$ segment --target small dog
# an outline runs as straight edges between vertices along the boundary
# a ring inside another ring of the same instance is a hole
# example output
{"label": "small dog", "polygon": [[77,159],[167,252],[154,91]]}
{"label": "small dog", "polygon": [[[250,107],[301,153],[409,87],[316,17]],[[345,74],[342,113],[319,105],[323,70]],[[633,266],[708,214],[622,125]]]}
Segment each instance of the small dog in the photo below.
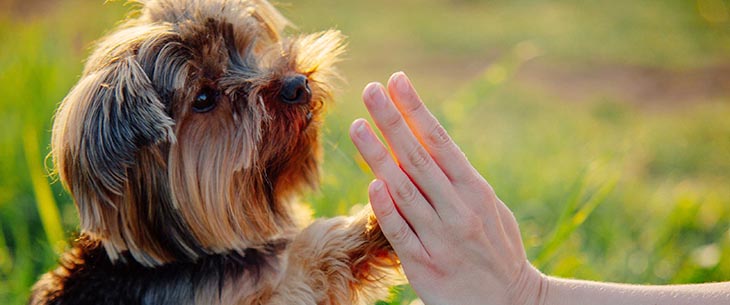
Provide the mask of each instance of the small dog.
{"label": "small dog", "polygon": [[397,258],[370,213],[311,222],[297,206],[296,196],[305,189],[317,187],[320,157],[319,132],[323,107],[332,101],[332,81],[337,77],[334,66],[344,49],[340,32],[328,31],[304,36],[281,37],[288,21],[265,0],[137,0],[142,9],[99,43],[87,62],[82,77],[61,104],[54,121],[51,153],[60,178],[73,197],[80,215],[81,231],[70,250],[63,255],[58,268],[44,275],[33,288],[30,304],[362,304],[386,296],[390,285],[402,281]]}

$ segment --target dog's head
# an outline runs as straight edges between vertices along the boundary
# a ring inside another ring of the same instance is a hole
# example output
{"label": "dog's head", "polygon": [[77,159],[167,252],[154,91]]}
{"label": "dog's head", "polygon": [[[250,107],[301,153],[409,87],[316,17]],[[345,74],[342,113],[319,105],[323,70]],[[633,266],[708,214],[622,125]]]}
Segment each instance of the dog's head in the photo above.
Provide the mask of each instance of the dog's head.
{"label": "dog's head", "polygon": [[129,255],[142,264],[152,266],[179,260],[193,260],[202,255],[264,246],[269,241],[285,234],[293,225],[287,202],[306,186],[314,186],[317,182],[319,152],[318,133],[323,106],[332,99],[331,82],[336,77],[333,65],[343,50],[341,34],[331,31],[304,36],[281,37],[288,21],[267,2],[260,0],[140,0],[140,12],[98,43],[78,83],[60,105],[53,127],[52,155],[61,180],[73,195],[80,215],[82,232],[101,240],[112,260]]}

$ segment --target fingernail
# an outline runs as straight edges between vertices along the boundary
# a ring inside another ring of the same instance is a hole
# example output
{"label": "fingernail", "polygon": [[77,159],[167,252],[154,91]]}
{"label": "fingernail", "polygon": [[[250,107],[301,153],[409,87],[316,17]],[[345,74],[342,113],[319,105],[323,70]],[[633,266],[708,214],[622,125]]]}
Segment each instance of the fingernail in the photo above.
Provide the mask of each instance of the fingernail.
{"label": "fingernail", "polygon": [[366,126],[365,120],[363,119],[358,119],[355,124],[355,132],[357,136],[361,139],[365,141],[369,141],[370,140],[370,136]]}
{"label": "fingernail", "polygon": [[377,106],[378,107],[384,105],[385,103],[386,98],[381,85],[377,83],[370,83],[366,88],[366,94],[371,102],[373,106]]}
{"label": "fingernail", "polygon": [[374,194],[380,194],[382,191],[384,187],[384,183],[380,180],[376,179],[371,183],[372,190]]}
{"label": "fingernail", "polygon": [[382,183],[380,180],[374,179],[371,184],[374,191],[378,191],[382,189]]}
{"label": "fingernail", "polygon": [[410,82],[408,78],[405,73],[401,71],[402,72],[399,72],[395,73],[394,78],[396,89],[399,93],[403,94],[407,94],[410,92],[411,88]]}

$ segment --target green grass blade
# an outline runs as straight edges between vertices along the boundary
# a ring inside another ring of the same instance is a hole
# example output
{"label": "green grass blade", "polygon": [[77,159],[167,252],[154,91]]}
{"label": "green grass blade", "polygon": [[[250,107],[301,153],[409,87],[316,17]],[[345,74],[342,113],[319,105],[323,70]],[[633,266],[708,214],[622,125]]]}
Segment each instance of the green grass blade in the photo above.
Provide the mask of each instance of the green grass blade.
{"label": "green grass blade", "polygon": [[23,144],[26,161],[36,201],[37,207],[41,220],[49,245],[58,253],[62,252],[64,245],[63,230],[61,224],[61,219],[59,210],[54,198],[49,184],[43,170],[38,144],[36,129],[28,125],[24,130]]}
{"label": "green grass blade", "polygon": [[0,229],[0,274],[8,274],[11,270],[13,265],[12,256],[11,258],[10,253],[3,233]]}
{"label": "green grass blade", "polygon": [[542,248],[532,263],[538,268],[540,268],[544,266],[550,256],[556,251],[560,244],[564,241],[569,222],[568,221],[576,209],[586,190],[587,184],[586,174],[588,170],[584,170],[576,180],[567,198],[566,203],[558,219],[557,220],[548,240],[544,244]]}
{"label": "green grass blade", "polygon": [[583,224],[585,221],[601,203],[605,202],[606,199],[615,188],[617,184],[619,179],[618,175],[610,178],[590,197],[574,215],[572,219],[571,225],[576,228]]}
{"label": "green grass blade", "polygon": [[615,188],[619,179],[619,175],[615,175],[611,177],[605,182],[582,203],[578,204],[581,198],[585,197],[588,183],[585,172],[575,188],[559,219],[558,220],[551,236],[537,256],[533,263],[537,268],[541,268],[545,266],[559,250],[561,245],[565,243],[573,232],[577,230],[601,203],[603,203],[608,196]]}

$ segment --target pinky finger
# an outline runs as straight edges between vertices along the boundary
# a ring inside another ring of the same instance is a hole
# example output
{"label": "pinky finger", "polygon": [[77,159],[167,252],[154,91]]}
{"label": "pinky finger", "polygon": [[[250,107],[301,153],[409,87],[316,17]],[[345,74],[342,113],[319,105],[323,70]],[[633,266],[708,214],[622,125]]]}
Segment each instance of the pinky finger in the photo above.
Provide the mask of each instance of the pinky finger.
{"label": "pinky finger", "polygon": [[418,237],[398,211],[391,197],[387,190],[384,182],[379,180],[374,180],[369,187],[369,195],[372,208],[383,233],[399,256],[403,258],[408,256],[412,257],[422,256],[426,251]]}

